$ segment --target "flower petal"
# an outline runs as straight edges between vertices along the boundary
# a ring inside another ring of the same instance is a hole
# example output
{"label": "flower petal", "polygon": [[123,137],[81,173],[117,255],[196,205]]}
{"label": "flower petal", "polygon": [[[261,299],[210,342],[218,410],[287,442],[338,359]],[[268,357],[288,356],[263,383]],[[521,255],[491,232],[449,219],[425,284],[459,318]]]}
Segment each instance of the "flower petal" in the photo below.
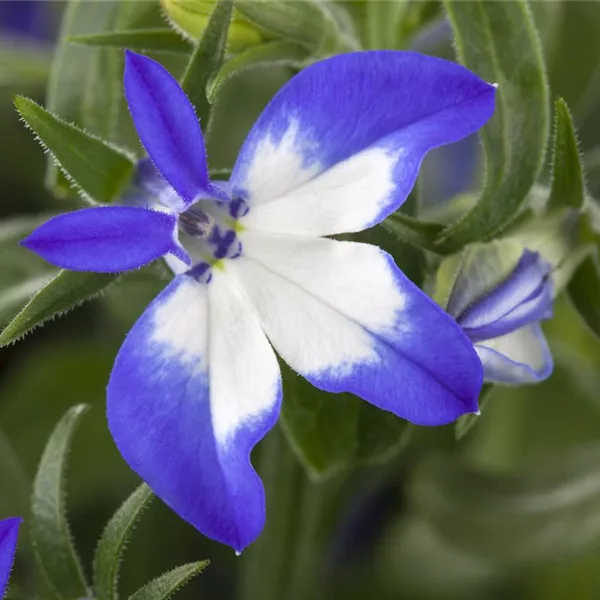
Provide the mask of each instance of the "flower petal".
{"label": "flower petal", "polygon": [[410,52],[374,51],[339,55],[309,66],[289,82],[269,104],[250,132],[232,173],[233,196],[245,198],[253,208],[243,220],[247,226],[264,231],[305,235],[327,235],[365,229],[381,221],[403,203],[414,185],[420,164],[426,152],[435,147],[457,141],[480,129],[493,113],[495,89],[461,66],[447,61]]}
{"label": "flower petal", "polygon": [[529,323],[538,321],[551,315],[553,296],[553,285],[550,277],[552,266],[537,253],[525,250],[513,272],[489,294],[465,310],[457,320],[467,335],[474,341],[486,340],[495,337],[504,335]]}
{"label": "flower petal", "polygon": [[210,188],[204,141],[197,116],[193,107],[177,82],[161,64],[149,58],[127,50],[124,83],[128,105],[141,141],[158,169],[186,203],[190,203]]}
{"label": "flower petal", "polygon": [[3,598],[7,586],[15,555],[17,543],[19,527],[23,519],[19,518],[9,518],[0,521],[0,598]]}
{"label": "flower petal", "polygon": [[481,365],[470,342],[453,320],[400,272],[389,255],[374,246],[319,238],[314,239],[269,235],[246,231],[242,236],[244,256],[227,264],[227,269],[236,279],[251,303],[269,339],[283,359],[315,386],[330,392],[351,392],[380,407],[418,424],[433,425],[448,423],[462,414],[477,411],[477,399],[482,383]]}
{"label": "flower petal", "polygon": [[136,269],[168,253],[172,253],[189,264],[189,258],[176,239],[177,229],[176,216],[138,207],[94,207],[60,215],[51,219],[32,232],[21,244],[59,267],[76,271],[88,271],[109,273]]}
{"label": "flower petal", "polygon": [[506,335],[489,340],[483,341],[475,345],[475,349],[483,364],[485,381],[509,384],[516,384],[531,383],[541,381],[549,377],[553,370],[553,359],[547,343],[539,324],[533,324]]}
{"label": "flower petal", "polygon": [[250,451],[275,423],[279,413],[281,392],[280,374],[276,358],[256,318],[231,279],[221,270],[215,269],[210,284],[200,283],[188,275],[178,276],[147,309],[129,334],[117,357],[108,388],[108,417],[110,430],[120,451],[127,462],[173,510],[203,533],[240,551],[258,536],[264,524],[265,515],[263,486],[249,459]]}
{"label": "flower petal", "polygon": [[150,158],[147,157],[138,161],[132,180],[132,184],[119,199],[120,204],[128,206],[135,206],[158,210],[171,212],[177,215],[187,209],[187,203],[183,201],[171,185],[164,179]]}

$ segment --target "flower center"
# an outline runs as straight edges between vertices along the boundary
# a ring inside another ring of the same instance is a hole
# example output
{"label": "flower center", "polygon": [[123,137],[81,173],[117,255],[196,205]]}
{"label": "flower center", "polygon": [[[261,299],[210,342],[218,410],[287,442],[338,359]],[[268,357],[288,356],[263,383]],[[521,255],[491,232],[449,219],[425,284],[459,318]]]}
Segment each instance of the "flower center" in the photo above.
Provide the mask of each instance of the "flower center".
{"label": "flower center", "polygon": [[238,218],[248,211],[243,201],[222,202],[214,200],[202,199],[195,203],[193,207],[180,214],[178,222],[181,243],[189,254],[195,264],[203,273],[204,265],[210,268],[217,262],[226,259],[234,259],[240,256],[242,251],[242,245],[238,236],[239,227],[237,223]]}
{"label": "flower center", "polygon": [[180,213],[178,224],[180,229],[186,234],[191,237],[200,238],[205,238],[209,236],[215,225],[215,219],[200,210],[192,208],[181,214]]}

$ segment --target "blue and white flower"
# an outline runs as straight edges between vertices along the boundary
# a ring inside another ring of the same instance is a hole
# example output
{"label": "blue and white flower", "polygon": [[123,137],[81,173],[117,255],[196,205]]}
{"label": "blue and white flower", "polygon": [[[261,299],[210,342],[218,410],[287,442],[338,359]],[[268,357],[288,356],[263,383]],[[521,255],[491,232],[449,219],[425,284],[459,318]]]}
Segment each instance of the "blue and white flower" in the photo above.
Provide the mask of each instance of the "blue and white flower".
{"label": "blue and white flower", "polygon": [[0,598],[4,598],[14,560],[17,543],[19,527],[22,521],[22,518],[8,518],[0,521]]}
{"label": "blue and white flower", "polygon": [[456,317],[458,323],[471,340],[484,368],[484,379],[490,383],[519,384],[537,382],[549,377],[553,369],[552,356],[539,322],[552,317],[553,301],[552,266],[538,253],[525,249],[513,271],[503,281],[489,292],[474,302],[470,303],[468,286],[457,283],[448,301],[447,310]]}
{"label": "blue and white flower", "polygon": [[124,458],[167,504],[205,534],[240,551],[259,535],[265,520],[264,489],[249,460],[251,450],[277,422],[281,401],[281,378],[275,351],[296,371],[317,387],[330,392],[349,392],[414,423],[440,426],[476,409],[482,381],[481,364],[469,339],[451,318],[402,274],[389,255],[375,246],[331,240],[324,236],[359,231],[377,224],[404,202],[415,182],[422,159],[429,149],[461,139],[482,127],[494,111],[495,88],[457,64],[408,52],[380,51],[340,55],[308,67],[283,87],[262,113],[243,145],[228,183],[210,181],[203,138],[194,110],[178,84],[159,63],[128,52],[124,84],[132,117],[151,161],[140,164],[136,189],[127,196],[128,206],[91,208],[56,217],[34,232],[23,244],[59,266],[70,269],[114,272],[135,268],[164,255],[176,276],[134,325],[118,355],[108,386],[109,427]]}

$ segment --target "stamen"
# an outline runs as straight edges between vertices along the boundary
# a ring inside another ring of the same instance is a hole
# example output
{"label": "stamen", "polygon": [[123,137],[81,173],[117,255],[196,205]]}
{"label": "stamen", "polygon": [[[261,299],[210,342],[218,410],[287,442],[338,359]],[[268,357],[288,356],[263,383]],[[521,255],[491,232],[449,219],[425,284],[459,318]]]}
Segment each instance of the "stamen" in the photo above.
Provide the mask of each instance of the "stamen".
{"label": "stamen", "polygon": [[190,209],[180,215],[178,223],[181,230],[189,236],[197,238],[207,238],[211,233],[215,224],[215,219],[200,210],[194,209]]}

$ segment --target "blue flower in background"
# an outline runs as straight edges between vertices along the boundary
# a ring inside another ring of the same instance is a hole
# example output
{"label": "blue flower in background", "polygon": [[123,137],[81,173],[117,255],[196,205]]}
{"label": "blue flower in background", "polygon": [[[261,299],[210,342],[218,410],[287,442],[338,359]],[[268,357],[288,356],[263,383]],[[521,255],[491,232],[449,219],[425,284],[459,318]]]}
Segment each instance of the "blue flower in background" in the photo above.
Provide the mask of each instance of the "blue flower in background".
{"label": "blue flower in background", "polygon": [[474,344],[475,349],[483,364],[485,380],[494,383],[517,384],[540,381],[549,377],[553,369],[553,359],[539,322],[552,317],[553,289],[551,277],[552,266],[537,253],[525,250],[516,266],[509,276],[492,291],[465,309],[459,292],[451,295],[447,305],[448,312],[456,317],[458,323]]}
{"label": "blue flower in background", "polygon": [[16,550],[19,527],[23,519],[19,518],[9,518],[0,521],[0,598],[3,598],[6,590],[14,560]]}
{"label": "blue flower in background", "polygon": [[108,385],[108,427],[125,459],[167,504],[205,534],[240,551],[259,535],[265,520],[264,489],[249,460],[251,450],[277,422],[281,401],[281,377],[274,349],[297,373],[327,392],[349,392],[414,423],[440,426],[476,409],[482,381],[481,365],[469,339],[449,316],[404,276],[387,253],[372,245],[331,240],[323,236],[360,231],[378,223],[404,203],[416,179],[422,158],[432,148],[459,140],[479,129],[493,113],[495,89],[458,64],[409,52],[378,51],[339,55],[308,67],[283,87],[262,113],[243,144],[229,182],[214,182],[209,179],[204,142],[195,112],[179,85],[159,63],[129,51],[126,61],[125,90],[133,120],[151,160],[139,163],[135,188],[123,199],[127,206],[97,207],[55,217],[22,243],[56,265],[69,269],[114,272],[137,268],[163,255],[177,276],[146,310],[128,335],[118,355]]}
{"label": "blue flower in background", "polygon": [[0,33],[29,38],[45,42],[53,39],[55,31],[55,21],[53,17],[54,9],[47,0],[5,0],[0,3]]}

